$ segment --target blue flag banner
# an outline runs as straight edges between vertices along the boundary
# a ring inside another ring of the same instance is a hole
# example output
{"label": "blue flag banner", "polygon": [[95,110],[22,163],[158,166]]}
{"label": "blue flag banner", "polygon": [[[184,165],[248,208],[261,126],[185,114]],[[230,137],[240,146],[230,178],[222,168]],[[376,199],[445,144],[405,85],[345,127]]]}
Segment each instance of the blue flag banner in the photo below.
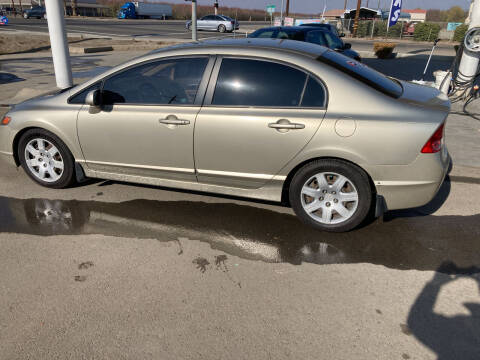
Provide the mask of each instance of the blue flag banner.
{"label": "blue flag banner", "polygon": [[398,21],[400,17],[402,5],[402,0],[392,0],[392,2],[389,15],[388,27],[391,27],[395,25]]}

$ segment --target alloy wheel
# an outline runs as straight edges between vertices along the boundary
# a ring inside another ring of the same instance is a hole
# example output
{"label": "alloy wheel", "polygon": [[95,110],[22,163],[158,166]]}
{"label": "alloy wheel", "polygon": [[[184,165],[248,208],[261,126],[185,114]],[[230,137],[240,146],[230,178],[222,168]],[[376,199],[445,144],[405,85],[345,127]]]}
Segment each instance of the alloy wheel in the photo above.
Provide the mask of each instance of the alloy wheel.
{"label": "alloy wheel", "polygon": [[359,201],[359,197],[357,189],[351,180],[341,174],[330,172],[323,172],[310,177],[304,184],[301,191],[301,203],[304,210],[312,219],[322,224],[338,224],[346,221],[352,217],[357,209]]}
{"label": "alloy wheel", "polygon": [[60,179],[64,171],[64,161],[57,147],[47,140],[40,138],[35,138],[30,140],[25,148],[25,162],[30,172],[39,180],[50,183],[54,182]]}

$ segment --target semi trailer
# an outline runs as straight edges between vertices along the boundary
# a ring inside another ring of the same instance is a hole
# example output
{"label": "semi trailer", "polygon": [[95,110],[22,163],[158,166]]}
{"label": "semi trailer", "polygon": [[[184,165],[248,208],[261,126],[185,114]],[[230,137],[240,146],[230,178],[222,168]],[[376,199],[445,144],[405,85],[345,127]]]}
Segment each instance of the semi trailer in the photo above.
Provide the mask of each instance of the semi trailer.
{"label": "semi trailer", "polygon": [[147,18],[158,19],[166,19],[172,17],[172,7],[167,4],[163,4],[149,3],[134,1],[136,2],[128,2],[123,5],[120,9],[117,17],[120,19],[143,19]]}

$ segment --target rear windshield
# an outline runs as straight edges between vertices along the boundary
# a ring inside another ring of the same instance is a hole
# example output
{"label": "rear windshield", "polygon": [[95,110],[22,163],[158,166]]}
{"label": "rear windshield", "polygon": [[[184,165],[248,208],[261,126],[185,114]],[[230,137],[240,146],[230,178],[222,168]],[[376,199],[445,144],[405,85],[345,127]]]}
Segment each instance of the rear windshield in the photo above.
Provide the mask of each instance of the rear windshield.
{"label": "rear windshield", "polygon": [[399,82],[386,76],[379,72],[357,61],[333,51],[327,51],[318,58],[318,60],[331,66],[355,78],[360,81],[385,94],[398,99],[403,93],[403,88]]}

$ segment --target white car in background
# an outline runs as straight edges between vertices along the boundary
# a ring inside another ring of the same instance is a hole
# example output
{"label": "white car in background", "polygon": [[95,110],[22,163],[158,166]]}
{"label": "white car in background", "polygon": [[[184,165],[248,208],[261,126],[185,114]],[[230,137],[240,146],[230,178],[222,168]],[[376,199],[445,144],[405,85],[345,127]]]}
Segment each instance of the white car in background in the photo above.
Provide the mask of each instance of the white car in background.
{"label": "white car in background", "polygon": [[[239,23],[235,20],[227,16],[223,15],[207,15],[197,20],[197,30],[206,30],[217,31],[221,33],[228,32],[232,32],[239,29]],[[192,21],[186,21],[186,27],[189,31],[192,25]]]}

